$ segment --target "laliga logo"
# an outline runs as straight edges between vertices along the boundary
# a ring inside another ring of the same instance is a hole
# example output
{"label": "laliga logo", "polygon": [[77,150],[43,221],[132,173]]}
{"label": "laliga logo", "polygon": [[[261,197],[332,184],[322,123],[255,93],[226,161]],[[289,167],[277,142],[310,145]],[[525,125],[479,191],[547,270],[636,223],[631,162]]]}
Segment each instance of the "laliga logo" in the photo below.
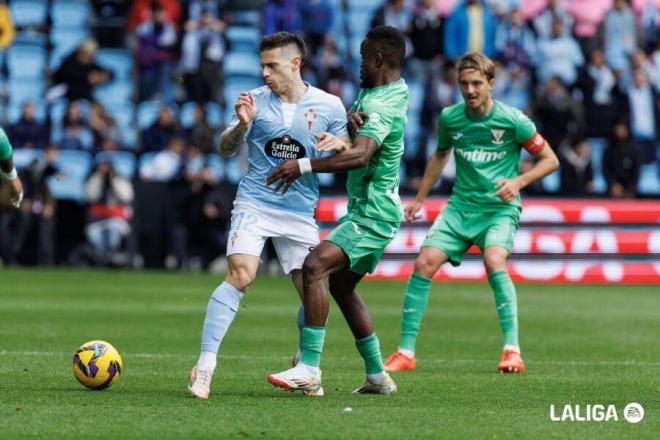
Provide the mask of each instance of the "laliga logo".
{"label": "laliga logo", "polygon": [[[607,408],[603,405],[599,404],[594,405],[587,405],[583,407],[579,405],[564,405],[563,409],[560,415],[555,411],[555,405],[550,405],[550,419],[554,422],[588,422],[593,421],[597,422],[606,421],[619,421],[615,405],[608,405]],[[625,406],[623,412],[623,416],[625,420],[632,424],[639,423],[644,417],[644,408],[638,403],[632,402]]]}
{"label": "laliga logo", "polygon": [[308,130],[311,130],[313,121],[316,119],[316,115],[315,111],[311,108],[304,113],[304,116],[308,123]]}

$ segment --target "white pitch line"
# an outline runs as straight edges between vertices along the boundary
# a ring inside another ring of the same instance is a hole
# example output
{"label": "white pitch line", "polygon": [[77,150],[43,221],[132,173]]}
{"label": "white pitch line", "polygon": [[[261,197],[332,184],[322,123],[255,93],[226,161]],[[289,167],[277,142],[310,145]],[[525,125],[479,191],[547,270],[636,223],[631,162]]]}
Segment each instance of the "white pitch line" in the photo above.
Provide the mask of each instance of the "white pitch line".
{"label": "white pitch line", "polygon": [[[617,361],[605,361],[601,360],[589,361],[557,361],[547,360],[529,361],[525,363],[536,365],[583,366],[641,366],[660,367],[660,362],[646,362],[633,360]],[[195,354],[157,353],[129,353],[124,352],[124,357],[147,358],[160,359],[169,358],[190,359],[194,360]],[[278,355],[230,355],[220,354],[219,358],[242,360],[290,360],[292,356]],[[490,359],[452,359],[430,358],[421,358],[421,361],[445,364],[482,364],[491,361]],[[36,351],[13,351],[1,350],[0,356],[8,355],[23,356],[70,356],[70,353],[62,352]],[[347,357],[331,357],[332,360],[344,362],[356,359]]]}

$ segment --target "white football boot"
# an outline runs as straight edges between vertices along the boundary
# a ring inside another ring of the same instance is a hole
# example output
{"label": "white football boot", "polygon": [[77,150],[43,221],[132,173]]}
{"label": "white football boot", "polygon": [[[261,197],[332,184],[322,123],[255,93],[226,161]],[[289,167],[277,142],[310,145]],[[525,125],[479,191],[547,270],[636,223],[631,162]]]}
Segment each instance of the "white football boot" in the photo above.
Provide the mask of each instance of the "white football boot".
{"label": "white football boot", "polygon": [[397,391],[397,387],[395,383],[390,376],[385,372],[385,377],[381,383],[377,384],[371,382],[367,379],[362,385],[353,391],[354,394],[380,394],[387,395],[395,393]]}
{"label": "white football boot", "polygon": [[269,375],[266,380],[277,387],[292,391],[296,390],[312,392],[314,393],[304,393],[310,395],[323,396],[323,391],[321,385],[321,371],[319,370],[317,375],[312,372],[301,363],[298,363],[296,366],[288,370],[278,373]]}
{"label": "white football boot", "polygon": [[199,369],[196,364],[190,371],[190,379],[188,389],[192,397],[206,400],[209,398],[211,381],[214,372],[210,369]]}

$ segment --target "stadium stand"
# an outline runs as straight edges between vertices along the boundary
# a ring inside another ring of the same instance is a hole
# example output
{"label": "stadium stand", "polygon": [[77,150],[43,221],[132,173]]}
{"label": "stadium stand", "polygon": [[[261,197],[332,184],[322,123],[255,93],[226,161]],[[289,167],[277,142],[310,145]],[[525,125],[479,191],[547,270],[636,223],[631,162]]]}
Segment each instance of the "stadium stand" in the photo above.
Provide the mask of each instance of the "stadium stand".
{"label": "stadium stand", "polygon": [[[53,86],[52,75],[64,59],[89,37],[105,42],[102,23],[95,23],[92,2],[85,0],[12,0],[9,5],[17,31],[12,46],[0,52],[0,84],[5,92],[0,103],[0,116],[5,128],[19,119],[22,105],[26,100],[34,103],[36,120],[47,123],[51,143],[63,137],[63,121],[68,102]],[[113,72],[113,81],[94,88],[93,99],[101,103],[118,128],[119,143],[106,144],[97,128],[90,127],[95,140],[89,151],[61,151],[57,163],[63,172],[59,179],[51,177],[48,184],[57,198],[68,203],[82,204],[82,185],[93,165],[103,158],[111,158],[119,172],[138,183],[141,167],[155,157],[152,153],[143,154],[141,132],[150,127],[156,119],[163,102],[157,99],[137,102],[138,74],[133,37],[127,30],[119,47],[100,47],[94,61]],[[267,2],[243,2],[244,9],[220,10],[226,49],[221,65],[222,77],[218,102],[204,103],[208,121],[213,129],[216,140],[233,115],[233,105],[239,93],[263,85],[257,47],[264,25],[264,17],[257,5]],[[441,54],[431,62],[426,81],[405,71],[410,93],[405,159],[401,167],[401,189],[403,194],[413,194],[418,184],[426,156],[434,144],[434,119],[443,106],[453,102],[448,96],[456,95],[456,89],[449,90],[440,82],[444,71]],[[412,3],[407,1],[401,14],[390,14],[387,2],[376,0],[326,0],[333,6],[334,18],[329,36],[335,41],[342,63],[333,90],[350,106],[358,90],[360,44],[377,14],[386,17],[410,17],[408,24],[391,21],[408,33],[417,11]],[[660,89],[660,55],[657,33],[643,27],[646,21],[638,20],[638,32],[647,39],[640,42],[641,53],[631,57],[625,69],[616,73],[610,95],[595,97],[623,105],[617,113],[632,130],[633,125],[628,94],[633,70],[643,70],[652,84],[651,90],[657,112]],[[602,133],[587,139],[593,176],[583,204],[609,207],[610,185],[606,179],[603,157],[612,142]],[[515,87],[515,71],[522,65],[527,78],[526,85],[516,90],[531,104],[525,109],[534,119],[534,106],[544,85],[537,81],[537,66],[522,57],[511,63],[503,52],[495,57],[498,61],[498,80],[505,84],[503,92]],[[215,182],[235,187],[247,167],[245,154],[226,160],[214,155],[205,155],[196,165],[182,168],[194,174],[205,166],[210,167]],[[647,156],[640,158],[636,196],[645,199],[657,199],[660,195],[660,169],[657,152],[660,114],[655,112],[655,158]],[[176,100],[166,104],[173,110],[181,129],[176,135],[186,137],[193,125],[196,106],[187,95],[181,73],[177,67],[170,81]],[[324,80],[329,73],[321,62],[325,51],[322,45],[318,52],[311,55],[304,77],[315,85],[333,87],[333,82]],[[534,196],[553,197],[574,195],[561,193],[562,179],[559,171],[546,178],[525,197],[532,202]],[[343,194],[343,177],[323,173],[318,178],[324,194]],[[590,90],[581,78],[567,89],[582,111]],[[38,151],[15,149],[16,165],[23,170],[35,159],[44,161],[44,155]],[[595,37],[590,40],[580,34],[578,38],[585,60],[589,60],[590,48],[603,46],[606,42]],[[586,130],[579,120],[572,120],[567,123],[566,143]],[[448,172],[435,190],[445,196],[454,177]],[[535,10],[526,16],[528,28],[536,30],[533,20],[544,10]],[[453,11],[440,2],[438,8],[443,23]],[[81,101],[82,119],[89,121],[90,102]],[[179,40],[183,39],[186,14],[180,22],[176,24]],[[509,16],[500,11],[496,17],[498,24],[508,23]],[[577,234],[584,225],[575,223],[573,228],[561,234]],[[580,67],[578,75],[589,75],[590,67],[586,64]],[[410,49],[407,66],[414,65],[416,54]],[[176,180],[184,186],[189,184],[183,172]],[[646,233],[652,230],[653,221],[646,223]],[[535,224],[523,225],[534,233]],[[182,10],[187,11],[188,1],[182,1]],[[485,9],[494,1],[480,2]],[[552,145],[559,152],[565,145]],[[621,206],[629,206],[637,202],[627,201]],[[652,210],[658,209],[653,205],[643,205]],[[641,17],[643,11],[636,9],[637,16]],[[554,206],[547,198],[542,202]]]}

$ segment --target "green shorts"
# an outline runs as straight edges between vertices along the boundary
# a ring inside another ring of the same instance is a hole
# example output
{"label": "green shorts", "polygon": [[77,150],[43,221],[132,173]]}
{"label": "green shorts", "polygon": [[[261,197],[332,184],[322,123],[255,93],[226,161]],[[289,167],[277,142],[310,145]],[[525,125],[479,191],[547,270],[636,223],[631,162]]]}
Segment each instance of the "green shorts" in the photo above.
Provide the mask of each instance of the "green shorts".
{"label": "green shorts", "polygon": [[349,258],[351,271],[361,275],[373,272],[381,257],[385,248],[395,236],[400,226],[400,222],[386,222],[355,215],[347,214],[339,220],[339,225],[324,239],[339,246]]}
{"label": "green shorts", "polygon": [[515,210],[485,211],[466,211],[447,205],[434,222],[421,247],[436,247],[447,255],[451,264],[457,266],[461,263],[464,254],[472,244],[476,244],[482,251],[489,246],[499,246],[507,249],[510,255],[513,246],[514,236],[519,224],[519,212]]}

